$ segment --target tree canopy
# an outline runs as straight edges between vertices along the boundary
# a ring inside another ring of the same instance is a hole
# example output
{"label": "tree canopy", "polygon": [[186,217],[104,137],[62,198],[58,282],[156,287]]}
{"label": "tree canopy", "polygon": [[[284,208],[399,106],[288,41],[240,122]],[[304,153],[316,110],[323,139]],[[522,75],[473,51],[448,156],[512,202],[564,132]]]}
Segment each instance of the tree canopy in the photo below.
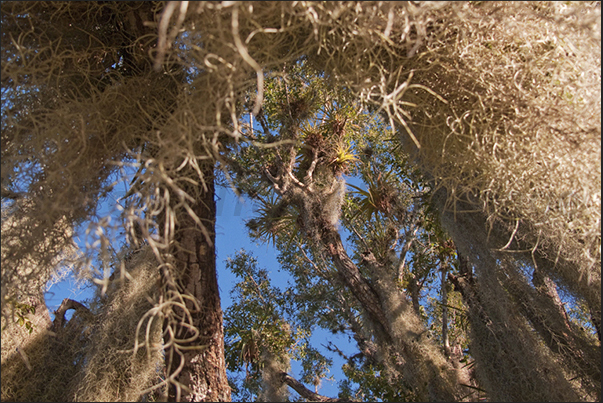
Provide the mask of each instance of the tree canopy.
{"label": "tree canopy", "polygon": [[[433,400],[458,401],[600,401],[601,231],[600,2],[2,2],[2,88],[2,400],[37,401],[121,400],[400,401]],[[229,259],[226,268],[240,279],[233,291],[234,303],[222,313],[215,262],[215,186],[225,186],[258,206],[247,226],[251,239],[275,245],[280,266],[292,279],[289,285],[276,284],[260,261],[244,250]],[[45,286],[70,272],[95,285],[96,297],[83,303],[66,299],[50,322],[43,299]],[[338,396],[321,396],[317,389],[333,364],[333,354],[344,359]],[[310,338],[317,328],[349,337],[350,345],[315,346]],[[75,247],[74,235],[86,225],[86,249]],[[302,365],[300,378],[291,375],[292,360]],[[128,191],[116,200],[117,187]]]}

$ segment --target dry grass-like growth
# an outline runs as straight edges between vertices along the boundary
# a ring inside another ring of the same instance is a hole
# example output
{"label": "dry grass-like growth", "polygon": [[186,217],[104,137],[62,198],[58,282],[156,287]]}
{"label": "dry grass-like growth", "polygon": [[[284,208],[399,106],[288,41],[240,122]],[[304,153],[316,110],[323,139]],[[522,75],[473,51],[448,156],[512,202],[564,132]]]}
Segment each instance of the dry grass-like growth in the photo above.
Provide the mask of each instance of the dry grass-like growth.
{"label": "dry grass-like growth", "polygon": [[[484,4],[491,18],[477,26],[473,25],[484,10],[467,8],[465,22],[456,28],[464,34],[451,40],[434,41],[431,46],[442,46],[446,51],[429,61],[437,66],[427,73],[424,82],[446,99],[447,104],[421,104],[422,111],[413,114],[415,135],[422,146],[418,158],[437,183],[450,190],[449,206],[454,209],[455,199],[472,199],[475,208],[484,208],[490,225],[499,219],[513,229],[509,234],[525,241],[524,247],[556,264],[550,266],[550,274],[575,293],[585,298],[593,308],[600,310],[600,149],[600,27],[597,22],[600,8],[596,4],[535,3],[530,5],[510,4],[504,6]],[[428,52],[425,57],[430,59],[435,56]]]}
{"label": "dry grass-like growth", "polygon": [[[58,329],[54,332],[47,331],[51,324],[49,315],[44,303],[40,300],[37,305],[36,315],[29,315],[34,328],[31,334],[23,326],[19,326],[15,323],[9,323],[2,336],[1,401],[22,401],[26,402],[47,401],[72,401],[72,382],[83,366],[82,358],[83,348],[87,337],[85,331],[89,318],[85,318],[76,313],[64,328]],[[2,321],[3,326],[7,323],[3,317]]]}
{"label": "dry grass-like growth", "polygon": [[[305,57],[309,64],[328,76],[332,85],[346,85],[369,107],[386,115],[423,170],[448,192],[441,209],[456,208],[458,200],[470,199],[469,209],[483,211],[487,218],[472,227],[458,210],[448,227],[469,256],[487,256],[492,246],[509,251],[513,244],[532,252],[534,262],[544,259],[548,274],[578,297],[586,300],[600,321],[601,273],[600,228],[600,4],[530,2],[416,3],[336,2],[108,3],[6,2],[2,4],[2,97],[10,106],[2,110],[2,197],[25,189],[32,206],[18,212],[33,223],[22,244],[12,244],[11,254],[3,255],[2,296],[19,288],[19,277],[4,274],[5,259],[18,265],[35,251],[34,260],[47,263],[33,268],[29,278],[47,279],[53,259],[68,245],[70,236],[48,235],[63,218],[71,225],[96,216],[97,203],[113,186],[113,176],[129,156],[145,167],[123,213],[126,222],[137,222],[158,261],[176,279],[169,261],[179,214],[183,212],[198,221],[190,206],[206,187],[203,165],[222,161],[223,143],[245,140],[246,132],[239,119],[247,108],[257,113],[262,101],[264,73]],[[531,333],[497,282],[499,269],[490,261],[479,271],[485,298],[490,289],[497,297],[480,299],[497,326],[516,325],[526,337]],[[575,397],[558,367],[549,376],[534,372],[544,395],[520,395],[546,400]],[[450,229],[457,225],[482,231],[487,223],[494,243]],[[536,354],[534,363],[555,364],[530,338],[523,347]],[[99,244],[104,249],[110,240],[102,230],[107,221],[99,220]],[[498,371],[514,374],[512,366],[522,363],[511,357]],[[176,290],[165,298],[176,303],[187,297]],[[142,381],[131,387],[123,396],[134,396]],[[546,381],[562,388],[546,394]],[[39,251],[35,250],[49,239],[57,243]],[[506,332],[500,344],[513,346]],[[475,330],[476,343],[487,337]],[[143,308],[131,317],[144,318]],[[482,355],[486,368],[492,359]],[[195,72],[187,80],[184,71]],[[482,379],[495,379],[494,372]]]}
{"label": "dry grass-like growth", "polygon": [[98,295],[93,310],[98,313],[91,331],[90,341],[85,350],[86,364],[79,376],[73,398],[77,401],[138,401],[144,394],[161,387],[159,379],[163,362],[161,338],[162,334],[163,316],[159,307],[153,307],[159,297],[156,285],[158,281],[155,259],[151,250],[146,247],[134,253],[128,260],[122,277],[113,279],[105,297]]}
{"label": "dry grass-like growth", "polygon": [[[65,219],[58,219],[49,229],[43,221],[29,215],[31,211],[31,204],[29,200],[24,199],[2,209],[2,235],[1,240],[2,284],[1,301],[3,321],[12,322],[14,314],[13,310],[15,303],[23,303],[34,306],[44,300],[44,293],[50,285],[59,281],[66,273],[77,270],[77,255],[76,250],[71,240],[72,230]],[[44,309],[42,304],[39,309]]]}

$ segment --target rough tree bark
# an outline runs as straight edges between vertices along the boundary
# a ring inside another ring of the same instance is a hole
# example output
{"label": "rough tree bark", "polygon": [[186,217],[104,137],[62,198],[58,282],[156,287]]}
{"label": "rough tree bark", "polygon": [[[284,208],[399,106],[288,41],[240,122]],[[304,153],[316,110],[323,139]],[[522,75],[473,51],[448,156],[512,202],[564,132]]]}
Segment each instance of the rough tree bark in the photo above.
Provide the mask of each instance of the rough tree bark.
{"label": "rough tree bark", "polygon": [[55,318],[50,328],[51,331],[57,331],[63,328],[65,324],[65,315],[67,310],[75,309],[74,310],[91,314],[89,310],[84,305],[77,301],[71,299],[65,298],[62,302],[59,308],[54,312]]}
{"label": "rough tree bark", "polygon": [[358,268],[355,264],[349,257],[345,250],[340,236],[334,227],[330,228],[325,225],[323,229],[324,237],[324,245],[328,245],[328,253],[338,271],[340,277],[346,285],[354,294],[368,314],[375,325],[382,327],[382,331],[384,335],[390,335],[389,323],[382,309],[378,295],[372,287],[361,274]]}
{"label": "rough tree bark", "polygon": [[[185,210],[179,214],[175,238],[178,249],[173,251],[178,279],[174,279],[181,293],[185,293],[195,299],[200,309],[191,301],[186,300],[186,305],[191,315],[193,327],[200,332],[197,336],[186,323],[174,323],[175,335],[178,339],[192,339],[179,345],[183,346],[182,355],[172,354],[172,362],[166,353],[167,373],[171,374],[182,365],[181,370],[173,379],[190,390],[182,389],[180,399],[184,401],[231,401],[231,392],[227,381],[224,348],[223,314],[221,308],[216,270],[215,253],[215,220],[216,214],[213,164],[206,164],[203,172],[207,189],[191,208],[203,223],[206,231],[202,231]],[[177,388],[171,384],[168,397],[171,402],[179,398]]]}

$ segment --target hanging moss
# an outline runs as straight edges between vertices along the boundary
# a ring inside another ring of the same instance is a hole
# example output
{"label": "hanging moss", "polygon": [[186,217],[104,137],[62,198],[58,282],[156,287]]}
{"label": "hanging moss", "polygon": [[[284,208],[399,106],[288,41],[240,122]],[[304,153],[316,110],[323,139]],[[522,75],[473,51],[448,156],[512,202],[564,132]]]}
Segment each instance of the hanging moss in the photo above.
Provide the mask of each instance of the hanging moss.
{"label": "hanging moss", "polygon": [[[176,220],[208,186],[200,165],[222,159],[223,142],[245,140],[246,130],[240,120],[247,104],[257,117],[262,106],[265,73],[303,58],[333,86],[345,86],[364,104],[384,115],[414,161],[444,194],[438,205],[454,241],[475,266],[477,282],[474,287],[472,340],[482,381],[493,399],[570,400],[586,396],[539,340],[509,290],[498,263],[499,252],[519,247],[547,264],[539,265],[574,296],[585,300],[600,324],[601,301],[600,194],[601,184],[600,3],[551,2],[391,3],[355,2],[144,3],[126,2],[6,2],[2,4],[2,96],[11,106],[2,110],[2,197],[22,198],[26,192],[30,205],[15,212],[31,221],[30,232],[6,232],[15,242],[2,251],[2,296],[24,290],[22,280],[4,267],[20,268],[31,254],[40,265],[30,267],[27,278],[48,280],[55,259],[70,247],[71,234],[55,230],[63,219],[68,229],[92,217],[98,218],[96,237],[106,255],[111,239],[109,222],[97,211],[98,203],[115,185],[112,175],[122,176],[126,157],[134,160],[140,174],[123,214],[127,229],[136,222],[160,265],[169,264],[168,247],[173,245]],[[155,361],[133,355],[127,360],[110,356],[124,365],[119,376],[104,379],[99,370],[111,339],[123,350],[136,341],[131,328],[155,308],[141,301],[154,284],[130,279],[129,290],[116,291],[137,302],[126,308],[115,301],[104,306],[104,339],[92,339],[82,383],[75,388],[82,399],[92,399],[90,385],[107,385],[106,400],[137,397],[151,380]],[[40,336],[31,347],[36,367],[45,361],[48,340]],[[479,221],[460,211],[459,201],[467,202],[463,208],[483,213]],[[114,309],[130,319],[128,325],[111,316]],[[7,390],[7,395],[25,400],[30,389],[20,390],[18,396]],[[294,119],[308,112],[300,103]],[[42,391],[37,397],[57,397]]]}

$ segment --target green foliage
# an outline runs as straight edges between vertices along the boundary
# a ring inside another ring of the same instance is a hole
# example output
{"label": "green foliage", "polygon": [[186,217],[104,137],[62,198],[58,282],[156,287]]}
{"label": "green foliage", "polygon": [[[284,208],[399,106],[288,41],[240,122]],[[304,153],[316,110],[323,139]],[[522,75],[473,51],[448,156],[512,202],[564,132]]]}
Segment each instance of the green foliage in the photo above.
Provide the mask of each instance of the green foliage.
{"label": "green foliage", "polygon": [[[24,326],[28,331],[31,334],[34,329],[34,325],[28,316],[30,314],[35,315],[36,311],[36,307],[25,303],[18,302],[14,299],[7,296],[6,301],[13,311],[16,323],[20,326]],[[2,330],[4,330],[7,325],[5,325]]]}
{"label": "green foliage", "polygon": [[[358,355],[347,357],[342,395],[367,399],[423,400],[437,387],[449,393],[459,385],[438,376],[450,365],[434,343],[407,330],[427,325],[435,342],[443,342],[441,317],[448,311],[449,339],[472,353],[462,358],[479,374],[468,388],[487,391],[493,400],[600,400],[600,371],[574,377],[559,358],[569,350],[558,352],[529,319],[509,278],[533,291],[521,274],[521,264],[537,265],[569,294],[571,327],[562,331],[577,340],[592,330],[588,322],[600,323],[601,278],[600,189],[600,3],[396,2],[203,2],[193,6],[186,2],[3,2],[2,7],[2,197],[17,205],[15,227],[3,231],[2,266],[2,303],[26,290],[40,292],[72,241],[72,227],[89,220],[96,222],[90,256],[108,255],[113,227],[97,207],[127,175],[122,170],[134,157],[141,168],[122,209],[123,223],[141,222],[142,236],[164,268],[172,265],[170,249],[181,247],[176,238],[187,215],[208,232],[190,206],[213,184],[212,165],[217,163],[225,182],[259,202],[258,216],[248,223],[254,237],[275,244],[283,270],[291,274],[294,284],[284,292],[271,285],[268,271],[259,268],[251,256],[240,254],[227,267],[239,276],[234,305],[226,313],[226,356],[230,369],[247,374],[234,390],[246,400],[260,394],[265,350],[283,363],[291,357],[302,361],[302,381],[316,385],[327,376],[331,361],[309,340],[316,328],[353,337]],[[104,366],[128,364],[118,353],[105,361],[109,335],[88,348],[101,350],[88,361],[65,355],[66,381],[71,383],[74,361],[127,394],[138,390],[126,381],[114,384]],[[353,280],[375,293],[390,337],[383,337],[341,271],[342,260],[358,269]],[[140,292],[137,306],[120,326],[126,328],[160,309],[146,306]],[[32,332],[27,316],[32,307],[12,301],[19,325]],[[343,251],[323,242],[335,230],[348,238]],[[584,363],[585,351],[600,349],[600,341],[587,339],[575,355]],[[447,269],[463,297],[444,280],[438,289],[435,279]],[[22,381],[20,361],[12,360],[14,380]],[[469,262],[466,267],[454,267],[458,249]],[[396,364],[396,349],[415,359]],[[81,382],[93,394],[109,387]],[[445,305],[435,300],[437,291],[449,293]],[[43,358],[56,350],[42,341]],[[358,179],[347,196],[342,183]],[[591,389],[583,388],[587,375],[593,379]],[[179,290],[171,290],[174,299],[184,297]]]}
{"label": "green foliage", "polygon": [[269,74],[266,80],[265,89],[266,96],[262,107],[268,122],[268,127],[274,130],[278,130],[280,125],[289,126],[293,125],[297,122],[303,121],[315,114],[320,107],[320,102],[324,97],[324,90],[317,72],[310,68],[303,59],[283,68],[283,72],[275,71]]}
{"label": "green foliage", "polygon": [[295,358],[301,361],[302,369],[300,381],[306,384],[318,387],[324,379],[333,379],[326,376],[328,375],[329,369],[333,364],[333,360],[324,356],[319,350],[311,345],[309,339],[309,334],[304,337],[303,341],[295,351]]}
{"label": "green foliage", "polygon": [[265,197],[258,196],[257,199],[259,205],[256,210],[256,217],[245,224],[251,232],[252,237],[259,239],[265,242],[270,242],[277,245],[277,235],[279,240],[284,241],[287,246],[291,244],[295,239],[298,233],[297,216],[294,206],[285,206],[279,203],[279,199],[272,194]]}
{"label": "green foliage", "polygon": [[324,299],[331,290],[321,283],[323,287],[311,284],[301,287],[290,288],[284,291],[270,285],[268,274],[266,270],[258,268],[256,259],[244,251],[240,251],[236,256],[227,262],[227,266],[241,281],[235,285],[232,291],[234,302],[225,312],[225,338],[227,367],[233,374],[231,381],[235,388],[232,393],[242,399],[252,399],[260,394],[262,389],[263,352],[266,350],[282,359],[289,358],[297,361],[301,364],[302,370],[300,381],[310,385],[318,386],[327,376],[334,361],[326,356],[310,341],[315,327],[337,327],[339,322],[326,320],[324,316],[324,308],[328,302]]}
{"label": "green foliage", "polygon": [[287,296],[277,288],[271,286],[267,271],[258,267],[256,259],[244,251],[240,251],[234,258],[227,261],[227,268],[241,280],[232,290],[234,302],[225,312],[224,317],[225,339],[225,356],[228,370],[236,373],[245,370],[245,376],[241,384],[233,380],[240,397],[247,396],[240,393],[250,393],[257,396],[261,390],[261,373],[265,363],[262,358],[264,350],[282,357],[290,356],[295,344],[295,335],[284,317],[286,306],[289,302]]}
{"label": "green foliage", "polygon": [[339,397],[343,399],[354,399],[359,401],[408,402],[416,401],[416,397],[402,379],[393,379],[389,377],[385,368],[378,363],[370,363],[364,362],[359,365],[353,360],[349,363],[343,365],[342,369],[347,378],[340,382],[340,388]]}

